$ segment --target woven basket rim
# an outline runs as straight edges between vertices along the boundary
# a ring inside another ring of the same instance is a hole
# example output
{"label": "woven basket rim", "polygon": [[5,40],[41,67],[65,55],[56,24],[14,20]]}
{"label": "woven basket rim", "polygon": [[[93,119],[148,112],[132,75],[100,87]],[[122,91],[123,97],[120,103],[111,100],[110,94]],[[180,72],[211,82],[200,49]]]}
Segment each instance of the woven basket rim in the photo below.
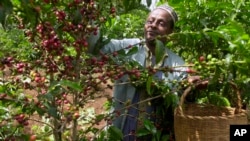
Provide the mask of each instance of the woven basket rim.
{"label": "woven basket rim", "polygon": [[[237,92],[235,92],[237,100],[236,107],[221,107],[221,108],[225,109],[234,109],[234,114],[231,116],[235,116],[235,114],[239,114],[241,113],[243,109],[241,108],[242,104],[241,97],[240,98],[240,93],[235,84],[234,83],[230,83],[235,90]],[[186,88],[183,93],[180,99],[180,101],[176,109],[175,110],[175,114],[184,115],[182,106],[184,105],[184,102],[187,95],[190,94],[190,90],[191,91],[193,87],[191,86],[190,86]],[[207,104],[202,105],[204,106],[211,106],[213,105]],[[194,104],[196,105],[200,105],[202,104]],[[220,107],[218,105],[218,108],[220,108]],[[217,115],[215,116],[219,116],[221,115]],[[212,106],[215,107],[217,106]],[[231,115],[226,115],[229,116]],[[203,117],[205,116],[200,116]]]}
{"label": "woven basket rim", "polygon": [[[207,104],[189,103],[184,106],[184,102],[185,96],[189,93],[192,88],[188,87],[184,92],[181,98],[179,105],[175,108],[174,115],[174,131],[176,141],[204,141],[217,140],[215,141],[224,140],[229,140],[229,129],[231,124],[240,124],[244,125],[248,123],[247,120],[247,111],[241,108],[241,102],[238,91],[236,94],[238,99],[236,107],[222,107],[214,105]],[[207,115],[205,110],[209,110]],[[192,108],[192,104],[196,104]]]}
{"label": "woven basket rim", "polygon": [[175,117],[187,118],[192,119],[224,119],[233,118],[237,117],[237,118],[241,117],[245,117],[247,113],[243,110],[242,111],[242,112],[237,114],[224,116],[198,116],[186,115],[174,114]]}

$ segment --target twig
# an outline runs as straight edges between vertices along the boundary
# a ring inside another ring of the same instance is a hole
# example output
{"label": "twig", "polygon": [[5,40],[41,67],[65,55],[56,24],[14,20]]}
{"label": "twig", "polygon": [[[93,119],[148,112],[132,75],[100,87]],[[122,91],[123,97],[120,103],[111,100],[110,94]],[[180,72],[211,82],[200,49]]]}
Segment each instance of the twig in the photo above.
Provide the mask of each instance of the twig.
{"label": "twig", "polygon": [[53,129],[55,128],[51,125],[45,122],[38,120],[29,118],[27,119],[33,121],[47,125]]}

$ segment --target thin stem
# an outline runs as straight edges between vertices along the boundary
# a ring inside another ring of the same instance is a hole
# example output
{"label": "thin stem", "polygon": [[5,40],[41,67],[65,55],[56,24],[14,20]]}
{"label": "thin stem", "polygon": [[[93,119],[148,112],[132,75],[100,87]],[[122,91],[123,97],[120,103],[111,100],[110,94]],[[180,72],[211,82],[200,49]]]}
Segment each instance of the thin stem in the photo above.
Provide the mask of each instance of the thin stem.
{"label": "thin stem", "polygon": [[138,104],[139,104],[153,100],[159,98],[163,96],[162,94],[160,95],[156,95],[158,96],[147,98],[149,99],[142,100],[136,103],[132,104],[131,104],[120,109],[118,110],[123,110],[129,108]]}
{"label": "thin stem", "polygon": [[[80,80],[80,68],[81,62],[80,64],[81,57],[80,59],[83,48],[80,48],[79,52],[78,50],[77,52],[76,59],[76,63],[75,67],[74,72],[76,75],[75,82],[79,82]],[[77,141],[78,139],[77,129],[78,123],[77,119],[73,119],[73,126],[71,130],[72,135],[71,136],[72,141]],[[80,93],[76,91],[75,92],[74,94],[73,92],[73,105],[76,106],[79,104],[79,97]]]}
{"label": "thin stem", "polygon": [[50,127],[50,129],[51,127],[53,131],[54,129],[55,128],[51,125],[45,122],[38,120],[30,118],[28,120],[34,121],[40,123],[44,124]]}

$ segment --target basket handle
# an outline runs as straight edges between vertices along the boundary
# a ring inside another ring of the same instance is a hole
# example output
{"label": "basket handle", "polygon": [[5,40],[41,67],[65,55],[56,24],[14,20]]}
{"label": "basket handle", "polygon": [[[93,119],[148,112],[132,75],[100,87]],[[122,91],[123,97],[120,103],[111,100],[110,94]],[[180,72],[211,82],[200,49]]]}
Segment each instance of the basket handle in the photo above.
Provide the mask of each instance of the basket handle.
{"label": "basket handle", "polygon": [[[183,106],[186,97],[190,92],[192,90],[193,86],[190,86],[186,88],[183,93],[180,99],[180,102],[176,110],[176,114],[181,115],[183,115],[182,104]],[[237,102],[236,103],[235,114],[239,114],[241,112],[241,108],[242,106],[240,93],[239,89],[238,89],[236,84],[230,81],[231,82],[229,82],[231,86],[232,86],[236,93]],[[195,87],[201,83],[201,82],[197,83],[196,82]]]}

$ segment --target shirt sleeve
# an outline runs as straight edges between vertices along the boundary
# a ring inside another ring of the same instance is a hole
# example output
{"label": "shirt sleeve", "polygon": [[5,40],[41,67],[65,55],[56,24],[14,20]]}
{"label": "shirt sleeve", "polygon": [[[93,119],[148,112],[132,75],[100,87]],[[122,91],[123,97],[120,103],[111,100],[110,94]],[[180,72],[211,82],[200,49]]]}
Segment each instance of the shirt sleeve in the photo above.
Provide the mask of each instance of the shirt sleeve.
{"label": "shirt sleeve", "polygon": [[111,39],[109,43],[107,44],[102,48],[101,49],[102,52],[105,53],[111,53],[122,49],[126,49],[125,48],[130,46],[133,45],[140,43],[140,39],[138,38],[133,38],[131,39],[125,39],[121,40]]}

